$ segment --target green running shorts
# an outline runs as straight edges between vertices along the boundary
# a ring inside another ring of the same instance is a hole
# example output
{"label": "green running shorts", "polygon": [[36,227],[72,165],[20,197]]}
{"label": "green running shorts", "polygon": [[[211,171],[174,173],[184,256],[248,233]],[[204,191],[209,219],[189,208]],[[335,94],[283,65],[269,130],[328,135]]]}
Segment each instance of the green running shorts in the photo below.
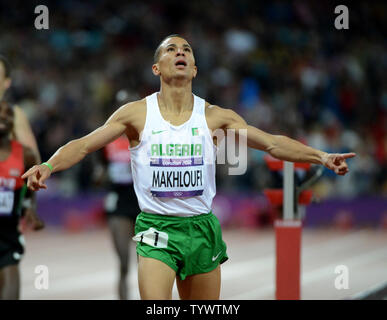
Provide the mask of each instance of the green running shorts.
{"label": "green running shorts", "polygon": [[181,280],[184,280],[187,276],[197,274],[209,272],[213,270],[220,264],[228,260],[226,249],[226,245],[222,238],[222,234],[220,224],[217,218],[212,212],[195,216],[186,217],[161,215],[141,212],[136,219],[135,230],[135,235],[133,238],[137,243],[136,252],[141,256],[152,258],[162,261],[174,270]]}

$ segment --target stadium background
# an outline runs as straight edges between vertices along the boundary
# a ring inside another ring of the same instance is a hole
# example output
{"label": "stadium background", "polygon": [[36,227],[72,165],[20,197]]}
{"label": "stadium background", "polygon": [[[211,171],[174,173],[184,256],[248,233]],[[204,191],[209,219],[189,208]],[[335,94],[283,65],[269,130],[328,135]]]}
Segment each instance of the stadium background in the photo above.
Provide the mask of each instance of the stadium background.
{"label": "stadium background", "polygon": [[[193,84],[193,92],[210,102],[237,111],[252,125],[271,133],[288,135],[312,146],[330,152],[357,152],[357,157],[349,161],[350,173],[344,177],[337,177],[326,168],[321,179],[313,187],[315,202],[306,209],[305,227],[311,229],[319,227],[344,229],[371,228],[371,234],[378,234],[387,228],[387,134],[387,106],[386,3],[380,2],[349,3],[349,30],[336,30],[334,26],[334,4],[330,2],[288,1],[172,1],[45,1],[41,3],[16,1],[0,1],[0,53],[8,57],[13,65],[13,84],[6,97],[24,110],[30,119],[43,160],[48,159],[58,147],[93,130],[102,124],[113,111],[126,102],[145,97],[159,88],[159,79],[151,74],[154,51],[162,38],[171,33],[179,33],[189,41],[193,48],[199,72]],[[49,190],[38,192],[39,212],[50,230],[81,233],[85,230],[104,230],[103,201],[106,186],[96,183],[98,155],[90,155],[81,163],[64,172],[56,174],[48,181]],[[280,179],[271,174],[264,162],[262,151],[248,150],[248,171],[242,176],[228,176],[226,165],[217,165],[217,194],[213,207],[226,230],[270,228],[275,212],[262,193],[266,187],[280,187]],[[49,9],[49,30],[34,29],[34,7],[44,3]],[[38,235],[31,235],[36,242]]]}

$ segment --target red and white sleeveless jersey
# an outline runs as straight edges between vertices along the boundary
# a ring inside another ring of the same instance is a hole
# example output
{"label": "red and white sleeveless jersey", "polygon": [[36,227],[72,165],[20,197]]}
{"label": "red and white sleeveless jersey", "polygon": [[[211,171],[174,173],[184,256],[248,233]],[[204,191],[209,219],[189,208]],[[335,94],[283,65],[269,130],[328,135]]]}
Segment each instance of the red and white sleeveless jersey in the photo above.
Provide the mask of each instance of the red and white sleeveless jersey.
{"label": "red and white sleeveless jersey", "polygon": [[20,190],[24,184],[24,180],[20,177],[24,172],[24,161],[23,146],[18,142],[13,140],[11,143],[11,151],[8,157],[4,161],[0,161],[0,216],[9,216],[13,214],[19,207]]}

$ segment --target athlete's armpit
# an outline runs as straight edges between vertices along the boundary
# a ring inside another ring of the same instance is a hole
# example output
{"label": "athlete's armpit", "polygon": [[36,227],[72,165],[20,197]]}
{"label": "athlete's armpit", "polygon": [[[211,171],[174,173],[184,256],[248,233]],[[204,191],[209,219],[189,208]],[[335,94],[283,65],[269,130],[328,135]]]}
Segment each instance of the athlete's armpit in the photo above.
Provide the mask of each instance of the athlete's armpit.
{"label": "athlete's armpit", "polygon": [[140,134],[143,130],[145,125],[146,113],[146,99],[141,100],[135,101],[124,105],[117,110],[107,121],[106,124],[113,122],[117,122],[125,125],[125,133],[128,138],[133,148],[133,143],[139,142]]}

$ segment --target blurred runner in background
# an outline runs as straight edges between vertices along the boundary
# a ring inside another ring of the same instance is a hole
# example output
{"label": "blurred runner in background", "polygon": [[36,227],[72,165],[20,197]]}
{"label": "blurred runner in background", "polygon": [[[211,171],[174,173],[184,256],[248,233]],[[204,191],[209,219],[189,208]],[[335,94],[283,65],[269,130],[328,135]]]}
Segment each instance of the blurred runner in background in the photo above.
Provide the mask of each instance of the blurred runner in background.
{"label": "blurred runner in background", "polygon": [[99,172],[97,180],[101,180],[103,173],[107,173],[107,177],[109,188],[109,192],[106,197],[105,202],[105,210],[107,217],[109,229],[110,229],[115,250],[119,259],[119,270],[118,293],[121,300],[128,300],[127,276],[129,272],[130,258],[130,240],[134,233],[134,225],[136,218],[140,211],[135,193],[133,187],[133,183],[130,160],[129,143],[127,137],[123,135],[106,146],[101,154],[101,162],[104,170],[97,170]]}
{"label": "blurred runner in background", "polygon": [[[40,152],[39,152],[37,143],[29,122],[27,117],[23,111],[19,106],[15,105],[13,107],[14,116],[13,123],[13,130],[9,133],[11,138],[18,141],[23,145],[31,149],[35,155],[38,163],[42,162],[41,161]],[[12,83],[11,74],[11,65],[7,59],[4,56],[0,55],[0,102],[4,97],[6,92],[10,87]],[[27,218],[33,220],[40,224],[43,229],[44,224],[37,215],[35,211],[29,211],[28,214],[35,215]]]}
{"label": "blurred runner in background", "polygon": [[32,191],[28,190],[21,176],[25,169],[29,168],[38,163],[35,153],[28,147],[26,147],[10,137],[14,122],[14,110],[4,101],[0,101],[0,299],[19,299],[20,293],[20,278],[18,265],[24,253],[24,238],[20,229],[20,220],[22,216],[26,216],[27,223],[35,230],[39,230],[44,227],[43,223],[36,218],[36,200],[35,195]]}

